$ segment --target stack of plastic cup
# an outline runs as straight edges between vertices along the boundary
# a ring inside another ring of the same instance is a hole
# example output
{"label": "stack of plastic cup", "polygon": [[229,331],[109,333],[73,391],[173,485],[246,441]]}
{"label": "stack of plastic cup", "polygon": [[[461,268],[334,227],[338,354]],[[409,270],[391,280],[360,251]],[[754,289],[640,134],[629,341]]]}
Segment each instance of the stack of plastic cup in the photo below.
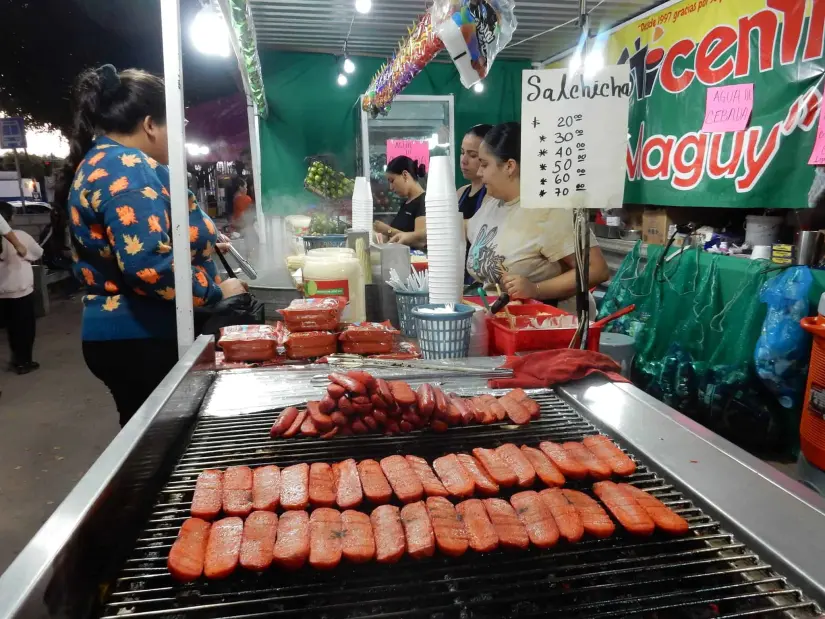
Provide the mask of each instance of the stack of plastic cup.
{"label": "stack of plastic cup", "polygon": [[463,279],[464,246],[463,223],[459,210],[453,174],[453,161],[449,156],[431,157],[425,202],[426,206],[427,247],[428,259],[430,304],[455,303],[460,301]]}
{"label": "stack of plastic cup", "polygon": [[366,177],[356,177],[355,182],[352,200],[352,229],[358,231],[371,231],[373,226],[373,204],[371,188],[369,181]]}

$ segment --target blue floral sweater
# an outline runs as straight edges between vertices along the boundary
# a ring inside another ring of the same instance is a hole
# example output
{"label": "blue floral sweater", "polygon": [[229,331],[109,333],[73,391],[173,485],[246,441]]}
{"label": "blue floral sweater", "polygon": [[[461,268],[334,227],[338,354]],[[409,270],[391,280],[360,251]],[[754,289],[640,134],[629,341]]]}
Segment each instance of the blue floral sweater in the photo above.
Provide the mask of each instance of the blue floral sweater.
{"label": "blue floral sweater", "polygon": [[[108,138],[100,137],[76,171],[68,202],[69,217],[72,239],[75,276],[88,287],[89,294],[85,296],[82,335],[84,341],[160,338],[176,338],[174,272],[170,226],[169,170],[137,149],[126,147]],[[210,257],[215,250],[217,232],[214,223],[200,208],[190,191],[189,232],[192,259],[194,306],[217,303],[222,297],[217,270]]]}

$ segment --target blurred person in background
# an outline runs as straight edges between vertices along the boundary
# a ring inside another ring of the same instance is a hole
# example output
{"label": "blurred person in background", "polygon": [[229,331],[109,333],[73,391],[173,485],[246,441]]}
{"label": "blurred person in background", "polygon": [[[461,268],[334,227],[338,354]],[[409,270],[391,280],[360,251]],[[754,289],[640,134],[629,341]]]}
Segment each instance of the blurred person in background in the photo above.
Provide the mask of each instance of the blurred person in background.
{"label": "blurred person in background", "polygon": [[457,192],[459,207],[464,219],[470,219],[480,207],[486,195],[486,188],[479,173],[479,152],[482,141],[493,125],[481,124],[473,127],[467,132],[462,141],[461,148],[460,167],[464,178],[470,183],[459,188]]}
{"label": "blurred person in background", "polygon": [[398,212],[390,224],[378,221],[373,222],[375,232],[386,235],[391,243],[400,243],[415,248],[422,249],[426,248],[426,218],[425,193],[420,181],[426,176],[426,169],[424,165],[404,155],[393,158],[388,164],[386,170],[386,175],[390,190],[405,201],[400,207]]}
{"label": "blurred person in background", "polygon": [[26,246],[18,238],[15,232],[11,228],[7,221],[0,215],[0,237],[2,237],[8,241],[21,257],[24,257],[26,253]]}
{"label": "blurred person in background", "polygon": [[[0,314],[6,327],[9,345],[12,354],[9,369],[21,375],[39,369],[39,364],[33,361],[33,349],[36,331],[36,321],[34,299],[34,277],[31,262],[38,260],[43,255],[43,250],[31,236],[23,231],[17,230],[13,232],[25,251],[21,253],[7,238],[3,240],[0,252]],[[0,201],[0,215],[7,223],[12,222],[13,209],[10,203]]]}

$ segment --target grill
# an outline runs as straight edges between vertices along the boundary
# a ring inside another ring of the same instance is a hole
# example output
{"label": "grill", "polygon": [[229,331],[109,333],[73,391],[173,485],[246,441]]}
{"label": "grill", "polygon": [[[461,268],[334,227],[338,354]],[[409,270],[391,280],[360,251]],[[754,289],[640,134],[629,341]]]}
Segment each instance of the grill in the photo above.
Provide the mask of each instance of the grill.
{"label": "grill", "polygon": [[[274,569],[260,575],[238,572],[225,581],[204,581],[183,585],[173,582],[165,567],[168,551],[188,513],[196,478],[202,469],[246,464],[253,466],[382,457],[395,453],[415,454],[431,460],[443,454],[508,443],[536,445],[542,440],[578,440],[598,430],[554,393],[545,392],[535,397],[542,407],[542,419],[525,426],[473,426],[454,428],[443,434],[414,434],[401,437],[367,436],[329,440],[299,439],[274,442],[267,435],[273,416],[271,411],[230,418],[201,418],[195,426],[189,444],[156,501],[151,515],[108,595],[101,616],[243,619],[257,617],[353,618],[418,617],[471,619],[539,616],[582,617],[720,618],[725,617],[819,617],[817,606],[756,555],[642,461],[629,482],[650,492],[688,520],[692,534],[681,539],[656,535],[640,541],[619,532],[608,540],[587,539],[581,543],[519,553],[496,552],[484,555],[470,551],[458,560],[439,557],[418,562],[408,558],[393,566],[343,564],[329,573],[308,568],[292,573]],[[588,484],[568,484],[586,490]]]}

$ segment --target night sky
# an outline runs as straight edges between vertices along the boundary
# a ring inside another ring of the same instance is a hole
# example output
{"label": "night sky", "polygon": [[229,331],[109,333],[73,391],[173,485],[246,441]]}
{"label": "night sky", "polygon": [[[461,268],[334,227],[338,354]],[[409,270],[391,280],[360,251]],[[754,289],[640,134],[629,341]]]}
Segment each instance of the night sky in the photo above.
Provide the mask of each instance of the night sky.
{"label": "night sky", "polygon": [[[67,93],[74,76],[85,68],[110,63],[120,69],[135,67],[162,74],[163,66],[159,0],[0,0],[0,21],[3,25],[0,37],[0,109],[9,115],[24,115],[39,124],[46,124],[64,129],[71,125]],[[240,78],[235,57],[223,58],[202,55],[194,49],[189,41],[189,25],[200,6],[199,0],[181,0],[183,47],[184,86],[187,105],[209,100],[239,91]]]}

